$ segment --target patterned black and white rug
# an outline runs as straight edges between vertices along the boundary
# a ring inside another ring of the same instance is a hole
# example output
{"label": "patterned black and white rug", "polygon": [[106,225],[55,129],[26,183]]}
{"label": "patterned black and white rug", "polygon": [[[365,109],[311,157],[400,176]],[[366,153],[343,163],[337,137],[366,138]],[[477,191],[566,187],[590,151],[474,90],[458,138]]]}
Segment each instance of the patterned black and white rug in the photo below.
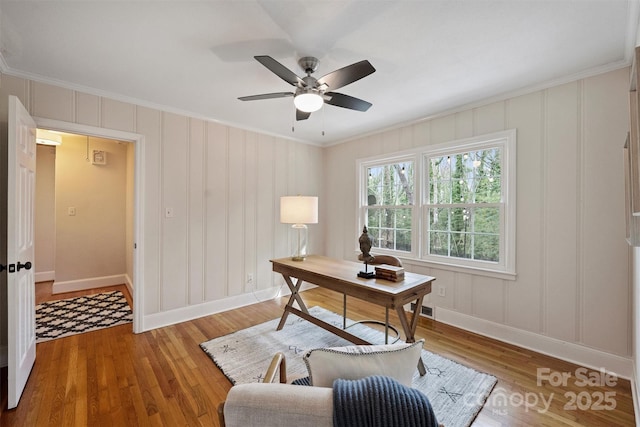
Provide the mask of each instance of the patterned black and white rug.
{"label": "patterned black and white rug", "polygon": [[[281,331],[276,331],[279,318],[202,343],[199,345],[233,384],[261,382],[274,354],[281,351],[286,355],[287,373],[290,378],[308,375],[302,356],[308,349],[352,345],[349,342],[294,315],[289,315],[285,326]],[[463,427],[470,425],[483,406],[497,381],[494,376],[477,371],[423,349],[422,357],[427,373],[421,378],[416,368],[411,386],[421,391],[428,397],[440,423],[449,426]],[[361,324],[356,324],[350,327],[349,331],[367,341],[380,344],[384,343],[384,333]],[[320,307],[309,308],[311,314],[338,327],[342,328],[342,317]]]}
{"label": "patterned black and white rug", "polygon": [[36,306],[36,342],[38,343],[72,335],[96,330],[126,323],[132,322],[133,318],[132,311],[124,295],[119,290],[92,295],[55,301],[46,302]]}

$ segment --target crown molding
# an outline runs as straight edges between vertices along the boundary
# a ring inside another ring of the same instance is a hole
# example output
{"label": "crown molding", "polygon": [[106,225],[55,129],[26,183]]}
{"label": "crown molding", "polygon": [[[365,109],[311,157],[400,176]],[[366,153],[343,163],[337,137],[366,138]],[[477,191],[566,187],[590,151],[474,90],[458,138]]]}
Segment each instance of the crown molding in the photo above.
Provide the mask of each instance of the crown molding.
{"label": "crown molding", "polygon": [[518,89],[501,93],[478,101],[464,104],[416,119],[400,123],[387,127],[324,145],[324,147],[333,146],[390,131],[418,124],[427,121],[478,108],[495,103],[551,88],[576,81],[603,74],[620,69],[631,66],[632,62],[632,58],[625,58],[625,59],[585,70],[576,73]]}
{"label": "crown molding", "polygon": [[280,139],[288,140],[309,145],[318,146],[323,145],[293,137],[289,137],[248,126],[244,124],[219,120],[202,114],[140,99],[88,86],[80,85],[57,79],[43,76],[38,74],[15,70],[8,66],[4,60],[0,51],[0,72],[14,77],[45,84],[113,100],[139,106],[188,117],[231,127]]}

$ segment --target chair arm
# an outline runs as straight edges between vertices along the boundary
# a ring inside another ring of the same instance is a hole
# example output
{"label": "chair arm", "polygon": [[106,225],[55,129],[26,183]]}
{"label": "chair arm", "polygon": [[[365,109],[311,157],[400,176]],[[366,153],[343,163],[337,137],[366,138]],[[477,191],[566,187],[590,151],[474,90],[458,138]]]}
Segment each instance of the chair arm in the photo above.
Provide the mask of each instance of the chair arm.
{"label": "chair arm", "polygon": [[224,411],[224,420],[226,427],[244,427],[248,426],[275,427],[333,427],[333,389],[329,388],[273,383],[251,383],[232,386],[225,403],[219,408]]}
{"label": "chair arm", "polygon": [[[402,267],[402,262],[398,257],[390,255],[378,255],[370,254],[374,258],[369,263],[369,265],[378,265],[385,264],[400,267]],[[358,258],[359,261],[364,261],[363,255],[359,253]]]}
{"label": "chair arm", "polygon": [[279,383],[287,383],[286,364],[285,355],[280,352],[275,354],[266,372],[265,377],[263,381],[265,383],[272,383],[279,368]]}

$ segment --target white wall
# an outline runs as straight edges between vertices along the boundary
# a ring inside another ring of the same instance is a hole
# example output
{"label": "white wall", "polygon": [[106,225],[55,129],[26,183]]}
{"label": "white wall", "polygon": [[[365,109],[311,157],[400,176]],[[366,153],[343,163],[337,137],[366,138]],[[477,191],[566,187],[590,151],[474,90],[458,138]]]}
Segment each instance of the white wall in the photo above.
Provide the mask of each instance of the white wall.
{"label": "white wall", "polygon": [[55,271],[55,172],[56,147],[38,145],[36,155],[37,163],[36,167],[35,220],[35,256],[34,267],[36,271],[36,281],[53,280]]}
{"label": "white wall", "polygon": [[[126,178],[127,152],[126,145],[101,138],[92,137],[87,140],[86,136],[64,134],[62,143],[56,150],[55,193],[56,243],[56,252],[54,293],[66,289],[63,285],[78,285],[82,282],[87,282],[88,287],[98,279],[114,276],[118,276],[113,284],[123,283],[122,278],[125,271]],[[105,151],[107,160],[105,165],[91,164],[92,150]],[[70,208],[75,209],[75,215],[68,214]]]}
{"label": "white wall", "polygon": [[[0,102],[5,102],[9,94],[17,95],[33,117],[139,134],[144,136],[143,180],[141,229],[145,240],[136,242],[143,249],[142,270],[143,319],[141,329],[147,329],[230,308],[236,305],[256,302],[256,298],[272,297],[282,284],[282,279],[272,273],[269,258],[288,256],[289,226],[279,223],[279,197],[283,195],[319,195],[322,204],[323,177],[321,148],[204,121],[10,76],[1,75]],[[319,224],[310,226],[311,252],[321,252],[324,245],[323,216],[321,211]],[[254,287],[245,285],[247,273],[254,274]],[[164,212],[167,207],[173,208],[174,218],[166,218]]]}
{"label": "white wall", "polygon": [[134,259],[134,245],[135,241],[134,237],[135,193],[134,181],[135,173],[135,151],[133,143],[128,143],[126,147],[127,148],[126,157],[126,193],[125,200],[126,206],[125,219],[126,223],[125,228],[125,237],[126,269],[125,273],[127,285],[129,286],[130,293],[133,294],[134,268],[133,257]]}
{"label": "white wall", "polygon": [[436,318],[544,352],[592,366],[601,366],[631,376],[631,313],[629,263],[629,248],[625,240],[623,145],[628,129],[628,100],[629,68],[597,76],[358,139],[326,149],[325,161],[327,196],[327,255],[340,258],[355,259],[358,230],[355,226],[357,194],[355,163],[360,158],[515,128],[517,132],[517,278],[513,281],[448,270],[437,266],[409,262],[409,269],[436,277],[436,286],[445,286],[446,298],[431,294],[426,304],[436,306]]}

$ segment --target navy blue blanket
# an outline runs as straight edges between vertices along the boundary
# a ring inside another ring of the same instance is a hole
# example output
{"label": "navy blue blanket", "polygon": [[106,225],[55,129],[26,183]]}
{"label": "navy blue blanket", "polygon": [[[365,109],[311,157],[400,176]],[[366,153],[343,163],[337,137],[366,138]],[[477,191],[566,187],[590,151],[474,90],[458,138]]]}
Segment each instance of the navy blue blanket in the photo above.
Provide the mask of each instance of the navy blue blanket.
{"label": "navy blue blanket", "polygon": [[349,380],[339,379],[334,381],[333,388],[334,414],[334,427],[438,427],[438,423],[431,406],[426,396],[418,390],[407,387],[388,377],[378,376],[373,376],[357,380]]}

